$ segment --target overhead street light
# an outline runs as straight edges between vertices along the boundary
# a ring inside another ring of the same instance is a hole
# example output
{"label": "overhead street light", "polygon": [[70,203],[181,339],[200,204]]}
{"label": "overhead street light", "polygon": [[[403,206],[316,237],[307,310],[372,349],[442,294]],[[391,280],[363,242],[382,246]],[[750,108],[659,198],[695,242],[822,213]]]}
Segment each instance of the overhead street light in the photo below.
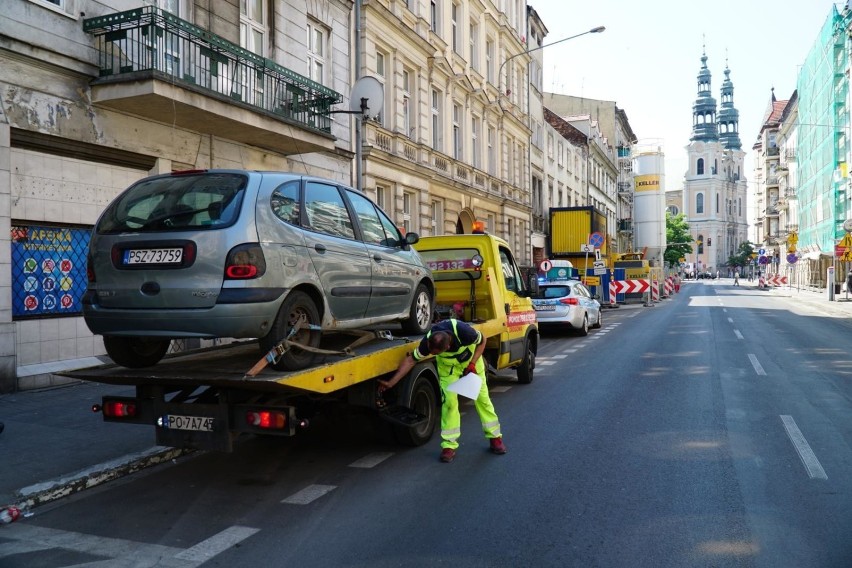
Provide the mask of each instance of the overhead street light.
{"label": "overhead street light", "polygon": [[551,43],[539,46],[511,56],[506,59],[502,62],[498,71],[498,88],[501,96],[507,94],[502,91],[502,72],[505,65],[513,59],[557,44],[589,34],[605,32],[605,26],[598,26],[581,33],[561,39]]}

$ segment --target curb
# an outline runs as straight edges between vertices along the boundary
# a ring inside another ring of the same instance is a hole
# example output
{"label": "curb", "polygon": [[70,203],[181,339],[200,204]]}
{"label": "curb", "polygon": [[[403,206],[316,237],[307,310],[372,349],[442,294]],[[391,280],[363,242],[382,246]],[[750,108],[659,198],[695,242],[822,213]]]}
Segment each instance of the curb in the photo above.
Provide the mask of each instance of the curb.
{"label": "curb", "polygon": [[17,501],[14,505],[22,511],[29,511],[34,508],[119,478],[178,458],[196,452],[192,450],[156,446],[147,450],[105,462],[57,479],[39,483],[17,490],[13,496]]}

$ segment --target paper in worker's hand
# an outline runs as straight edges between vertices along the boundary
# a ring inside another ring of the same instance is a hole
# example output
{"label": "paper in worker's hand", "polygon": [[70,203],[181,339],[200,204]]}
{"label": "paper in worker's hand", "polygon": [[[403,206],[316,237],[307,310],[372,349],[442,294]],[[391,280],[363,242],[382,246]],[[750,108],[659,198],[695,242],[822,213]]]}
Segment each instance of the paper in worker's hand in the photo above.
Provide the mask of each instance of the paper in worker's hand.
{"label": "paper in worker's hand", "polygon": [[471,399],[475,399],[478,398],[483,379],[477,373],[467,373],[456,381],[448,385],[446,389]]}

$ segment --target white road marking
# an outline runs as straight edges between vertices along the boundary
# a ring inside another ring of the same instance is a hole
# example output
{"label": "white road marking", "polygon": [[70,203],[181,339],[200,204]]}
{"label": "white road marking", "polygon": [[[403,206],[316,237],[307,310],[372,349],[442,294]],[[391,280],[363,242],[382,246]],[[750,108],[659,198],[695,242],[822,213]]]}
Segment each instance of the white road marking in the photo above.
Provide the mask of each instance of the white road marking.
{"label": "white road marking", "polygon": [[237,526],[233,526],[215,535],[176,555],[177,559],[199,562],[205,562],[238,543],[260,531],[258,529],[249,527]]}
{"label": "white road marking", "polygon": [[281,501],[281,503],[306,505],[330,492],[336,488],[336,486],[324,485],[315,484],[317,485],[311,485],[288,497]]}
{"label": "white road marking", "polygon": [[811,448],[791,416],[787,415],[780,415],[786,431],[802,461],[811,479],[827,479],[827,475]]}
{"label": "white road marking", "polygon": [[766,375],[765,371],[754,354],[748,354],[748,357],[752,364],[755,370],[758,375]]}
{"label": "white road marking", "polygon": [[731,317],[727,318],[730,323],[733,323],[734,322],[733,318],[729,318]]}
{"label": "white road marking", "polygon": [[374,467],[395,454],[388,452],[378,452],[376,453],[372,453],[350,464],[349,467],[360,468],[370,468]]}
{"label": "white road marking", "polygon": [[564,359],[568,356],[563,354],[561,355],[553,355],[548,358],[557,359]]}
{"label": "white road marking", "polygon": [[568,350],[563,351],[568,354],[577,352],[577,349],[570,349]]}
{"label": "white road marking", "polygon": [[738,339],[742,340],[744,337],[740,331],[736,329],[735,328],[734,332]]}
{"label": "white road marking", "polygon": [[496,387],[490,387],[489,392],[494,393],[501,393],[506,392],[512,388],[511,386],[494,386]]}
{"label": "white road marking", "polygon": [[548,366],[553,365],[557,363],[556,361],[543,360],[539,359],[537,362],[538,365],[544,366]]}

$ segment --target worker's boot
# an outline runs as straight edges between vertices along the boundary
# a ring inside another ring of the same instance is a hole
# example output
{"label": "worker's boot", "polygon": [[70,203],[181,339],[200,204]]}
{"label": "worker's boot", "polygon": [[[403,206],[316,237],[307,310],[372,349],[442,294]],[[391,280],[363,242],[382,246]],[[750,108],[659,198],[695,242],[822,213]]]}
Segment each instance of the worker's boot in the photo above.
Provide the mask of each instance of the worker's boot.
{"label": "worker's boot", "polygon": [[441,462],[446,463],[450,463],[454,459],[456,451],[452,448],[443,448],[439,458]]}
{"label": "worker's boot", "polygon": [[498,437],[496,438],[491,438],[489,441],[490,445],[490,449],[492,453],[500,455],[505,454],[507,450],[502,440],[502,437]]}

